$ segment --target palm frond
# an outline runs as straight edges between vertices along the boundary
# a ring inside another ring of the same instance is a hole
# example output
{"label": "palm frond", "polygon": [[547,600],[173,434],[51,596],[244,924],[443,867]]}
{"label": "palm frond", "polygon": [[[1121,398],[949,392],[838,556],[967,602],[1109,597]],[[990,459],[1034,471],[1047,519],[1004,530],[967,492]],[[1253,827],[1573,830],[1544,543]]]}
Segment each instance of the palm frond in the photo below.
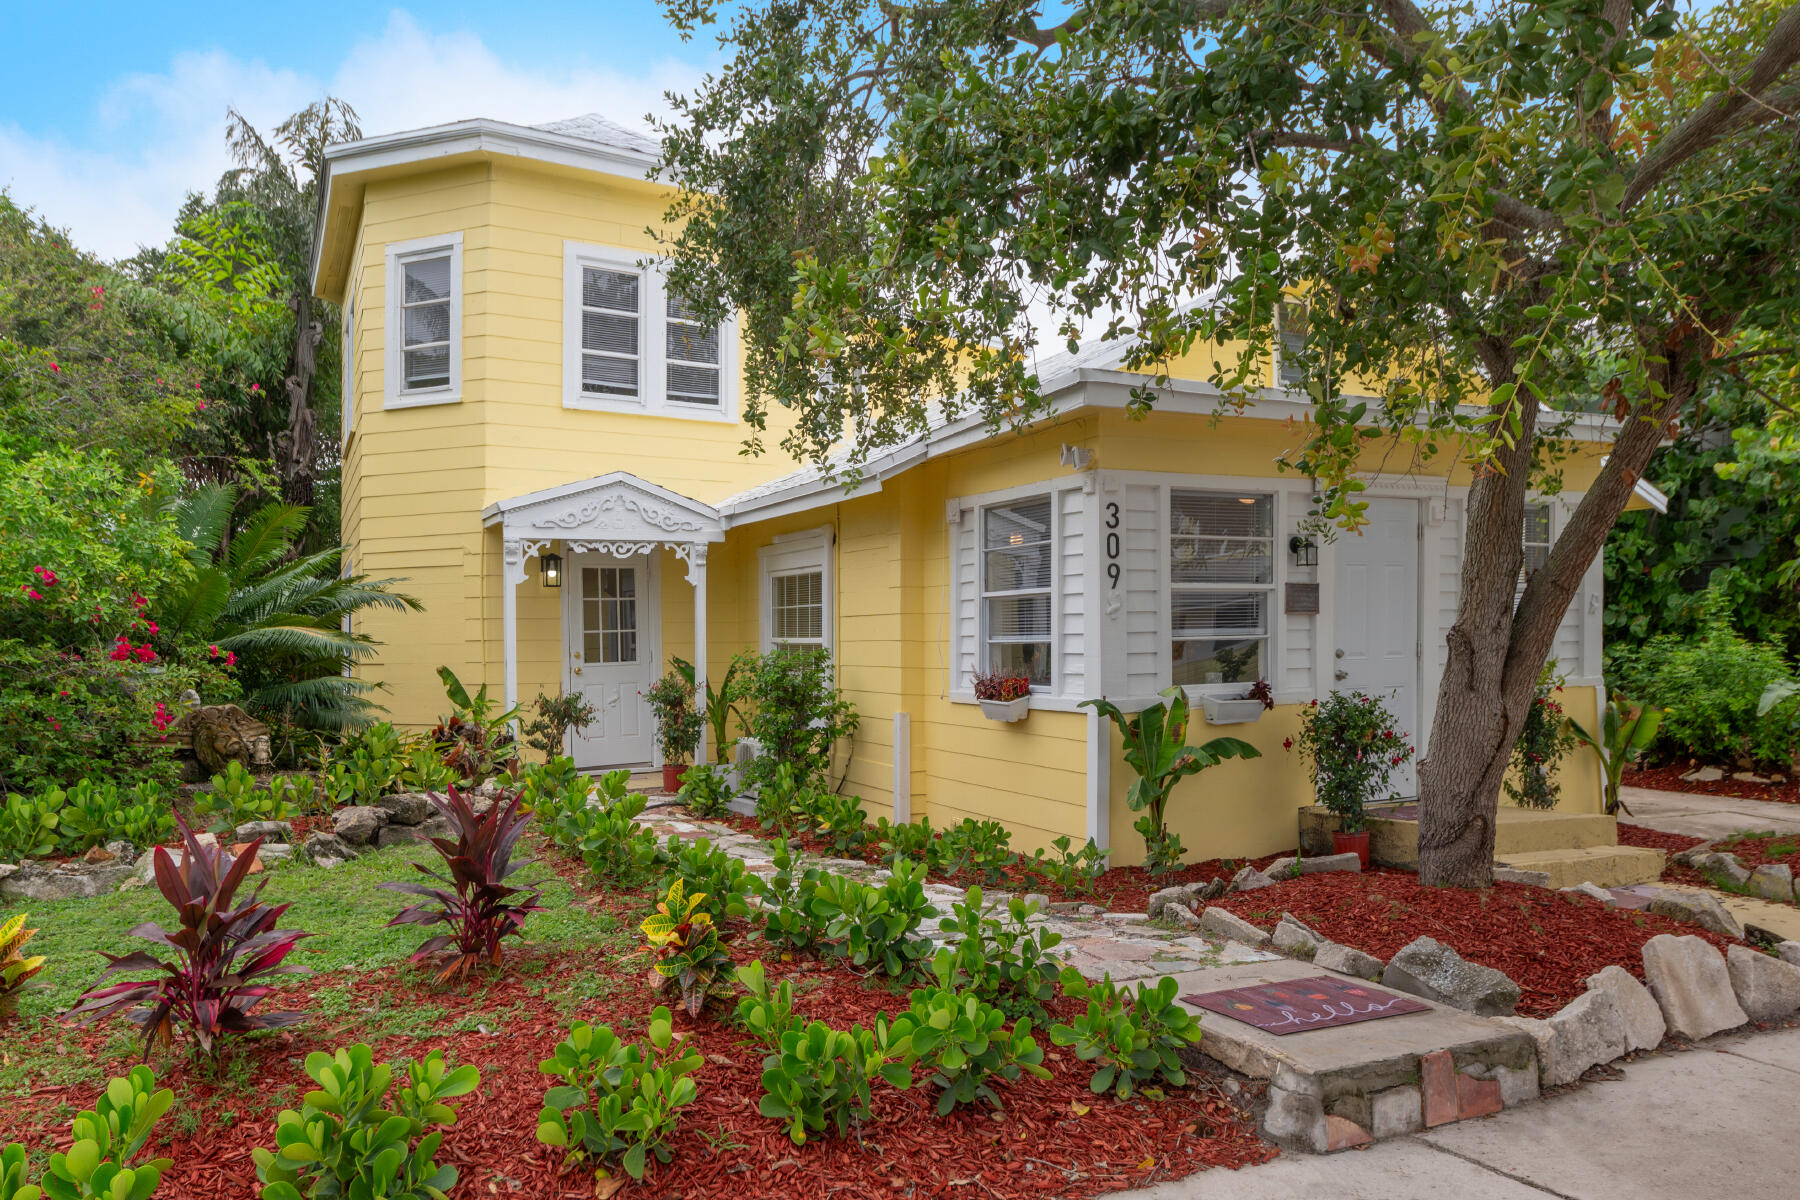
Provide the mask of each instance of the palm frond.
{"label": "palm frond", "polygon": [[209,567],[222,548],[239,493],[238,487],[230,482],[203,486],[191,494],[180,498],[171,506],[178,534],[191,545],[190,559],[197,568]]}
{"label": "palm frond", "polygon": [[231,597],[230,581],[221,570],[209,564],[197,568],[180,586],[165,593],[158,607],[162,624],[176,635],[212,630],[229,607]]}
{"label": "palm frond", "polygon": [[242,529],[233,539],[226,553],[226,565],[234,583],[242,584],[252,576],[270,568],[289,553],[294,542],[303,531],[309,510],[304,506],[281,503],[269,503],[261,507],[246,520]]}

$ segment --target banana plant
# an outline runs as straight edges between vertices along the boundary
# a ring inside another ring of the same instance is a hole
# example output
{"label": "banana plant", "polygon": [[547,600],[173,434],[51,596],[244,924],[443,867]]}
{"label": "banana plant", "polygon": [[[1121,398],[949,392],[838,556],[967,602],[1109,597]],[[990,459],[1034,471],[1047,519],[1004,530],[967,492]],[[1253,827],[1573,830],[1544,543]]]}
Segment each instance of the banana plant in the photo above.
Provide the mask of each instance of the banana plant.
{"label": "banana plant", "polygon": [[[743,691],[735,684],[735,677],[743,663],[740,655],[732,660],[715,690],[710,679],[705,682],[703,716],[712,732],[711,742],[717,763],[727,763],[735,740],[728,737],[729,720],[735,715],[741,728],[744,722],[743,714],[736,703],[743,698]],[[686,660],[676,657],[671,660],[676,670],[689,686],[697,686],[695,667]]]}
{"label": "banana plant", "polygon": [[1126,796],[1130,809],[1144,814],[1133,826],[1145,837],[1147,864],[1154,874],[1178,867],[1181,854],[1179,840],[1166,829],[1166,808],[1174,786],[1182,779],[1231,758],[1254,758],[1262,756],[1254,746],[1237,738],[1222,736],[1195,747],[1186,743],[1190,712],[1184,689],[1177,684],[1159,693],[1166,698],[1129,717],[1107,699],[1093,699],[1080,702],[1112,720],[1123,737],[1125,762],[1137,774]]}
{"label": "banana plant", "polygon": [[1619,797],[1623,772],[1654,740],[1667,710],[1646,705],[1635,709],[1627,702],[1609,698],[1602,714],[1598,737],[1572,718],[1566,718],[1569,728],[1578,740],[1592,749],[1600,765],[1604,790],[1604,810],[1607,815],[1630,812]]}

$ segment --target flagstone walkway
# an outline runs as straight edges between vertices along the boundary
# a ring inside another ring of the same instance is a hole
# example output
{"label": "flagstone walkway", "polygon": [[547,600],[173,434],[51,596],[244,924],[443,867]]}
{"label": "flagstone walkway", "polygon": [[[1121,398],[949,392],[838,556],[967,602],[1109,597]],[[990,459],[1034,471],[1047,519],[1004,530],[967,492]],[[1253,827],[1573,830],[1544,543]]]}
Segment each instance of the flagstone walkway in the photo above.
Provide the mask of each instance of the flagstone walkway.
{"label": "flagstone walkway", "polygon": [[1712,840],[1721,839],[1743,831],[1800,833],[1800,805],[1735,797],[1623,787],[1620,795],[1630,815],[1621,814],[1621,820],[1666,832]]}
{"label": "flagstone walkway", "polygon": [[[1232,941],[1217,942],[1152,923],[1144,913],[1109,912],[1093,904],[1055,903],[1044,906],[1026,922],[1062,935],[1062,942],[1050,952],[1092,980],[1109,973],[1116,982],[1182,974],[1203,968],[1275,960],[1282,956]],[[665,808],[648,810],[637,819],[663,839],[673,835],[684,841],[706,840],[744,863],[748,871],[765,877],[774,871],[769,842],[721,824],[695,819]],[[877,884],[886,879],[890,872],[859,859],[807,857],[810,864]],[[952,905],[962,901],[968,889],[930,880],[922,886],[943,920],[950,918]],[[1010,893],[984,888],[984,908],[1004,904]],[[955,937],[928,925],[929,936],[941,941],[955,941]]]}

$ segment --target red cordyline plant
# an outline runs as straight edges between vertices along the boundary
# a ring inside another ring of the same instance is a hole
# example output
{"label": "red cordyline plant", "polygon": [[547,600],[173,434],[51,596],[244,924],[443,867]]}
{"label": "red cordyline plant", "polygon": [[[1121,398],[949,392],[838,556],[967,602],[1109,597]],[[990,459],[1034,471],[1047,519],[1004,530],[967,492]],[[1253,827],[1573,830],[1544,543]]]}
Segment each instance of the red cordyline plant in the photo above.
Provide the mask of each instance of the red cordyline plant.
{"label": "red cordyline plant", "polygon": [[[297,1011],[257,1014],[251,1011],[274,989],[263,981],[272,976],[309,973],[305,967],[283,963],[305,932],[274,928],[289,906],[262,904],[260,884],[241,904],[233,904],[238,889],[255,864],[261,839],[252,842],[236,857],[217,845],[203,844],[177,814],[185,849],[178,867],[166,848],[156,847],[153,862],[156,885],[178,912],[179,925],[171,931],[151,921],[129,931],[175,952],[168,962],[145,950],[117,956],[101,952],[110,965],[69,1015],[86,1023],[132,1008],[127,1017],[145,1028],[144,1058],[159,1041],[167,1045],[176,1027],[184,1028],[207,1054],[220,1036],[294,1025],[302,1016]],[[143,971],[158,971],[158,977],[106,985],[110,977]]]}
{"label": "red cordyline plant", "polygon": [[437,979],[440,984],[485,962],[497,966],[501,959],[501,940],[518,934],[527,915],[542,910],[537,887],[510,887],[505,881],[531,861],[511,859],[515,844],[529,824],[529,814],[521,812],[521,794],[494,803],[483,815],[476,814],[461,792],[452,786],[446,800],[433,794],[429,800],[454,828],[456,837],[430,839],[446,863],[448,878],[420,863],[413,864],[418,871],[455,889],[412,883],[384,883],[382,888],[425,897],[434,903],[409,906],[398,914],[388,925],[448,923],[455,932],[429,937],[410,957],[416,963],[453,951]]}

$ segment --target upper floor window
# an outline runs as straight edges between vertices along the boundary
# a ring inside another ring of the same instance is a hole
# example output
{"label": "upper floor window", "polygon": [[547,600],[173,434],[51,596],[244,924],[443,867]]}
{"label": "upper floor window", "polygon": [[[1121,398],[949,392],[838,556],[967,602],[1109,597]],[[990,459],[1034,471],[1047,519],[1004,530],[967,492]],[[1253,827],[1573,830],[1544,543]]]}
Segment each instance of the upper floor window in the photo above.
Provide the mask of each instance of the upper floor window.
{"label": "upper floor window", "polygon": [[762,602],[762,648],[768,650],[795,648],[831,648],[832,642],[832,530],[827,526],[778,536],[771,544],[759,550]]}
{"label": "upper floor window", "polygon": [[1308,332],[1308,315],[1306,305],[1297,301],[1282,301],[1277,306],[1276,332],[1277,336],[1276,361],[1278,387],[1298,387],[1304,382],[1304,369],[1299,360],[1304,351]]}
{"label": "upper floor window", "polygon": [[1266,676],[1269,662],[1269,632],[1275,585],[1274,500],[1269,494],[1170,489],[1171,681],[1186,686],[1248,683]]}
{"label": "upper floor window", "polygon": [[460,399],[461,359],[462,235],[458,233],[441,237],[387,245],[387,355],[384,390],[386,407],[398,407],[451,402]]}
{"label": "upper floor window", "polygon": [[565,406],[724,420],[735,419],[730,393],[730,321],[721,327],[700,324],[690,306],[669,290],[661,272],[623,249],[565,243]]}
{"label": "upper floor window", "polygon": [[1552,517],[1550,503],[1528,503],[1524,506],[1522,528],[1522,564],[1515,590],[1515,607],[1523,595],[1525,588],[1533,574],[1547,564],[1552,543]]}
{"label": "upper floor window", "polygon": [[1052,682],[1052,579],[1053,541],[1051,498],[1045,494],[993,505],[982,510],[981,555],[981,622],[983,649],[981,670],[994,674],[1028,678],[1033,686],[1048,687]]}

